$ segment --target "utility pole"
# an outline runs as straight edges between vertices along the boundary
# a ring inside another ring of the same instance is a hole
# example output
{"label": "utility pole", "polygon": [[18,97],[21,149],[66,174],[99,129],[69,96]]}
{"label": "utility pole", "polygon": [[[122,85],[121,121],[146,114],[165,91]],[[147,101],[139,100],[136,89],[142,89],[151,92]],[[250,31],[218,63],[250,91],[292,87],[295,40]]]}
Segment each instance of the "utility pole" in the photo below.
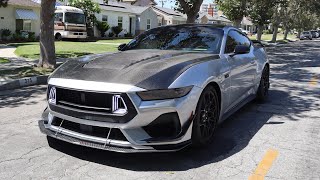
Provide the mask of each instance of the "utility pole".
{"label": "utility pole", "polygon": [[168,1],[166,0],[160,0],[159,2],[161,3],[162,7],[164,7],[164,4]]}

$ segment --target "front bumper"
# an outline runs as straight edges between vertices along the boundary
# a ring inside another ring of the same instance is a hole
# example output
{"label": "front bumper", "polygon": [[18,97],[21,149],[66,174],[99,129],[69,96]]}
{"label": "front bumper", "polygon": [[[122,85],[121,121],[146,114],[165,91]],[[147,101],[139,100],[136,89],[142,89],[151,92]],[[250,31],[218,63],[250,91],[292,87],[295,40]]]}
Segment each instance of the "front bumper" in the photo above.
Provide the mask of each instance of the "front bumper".
{"label": "front bumper", "polygon": [[[57,133],[57,132],[45,127],[44,119],[37,122],[39,123],[38,124],[41,132],[46,135],[56,139],[60,140],[73,144],[98,149],[111,151],[123,153],[137,153],[158,152],[167,152],[178,151],[186,147],[191,144],[191,141],[186,141],[178,144],[170,145],[161,145],[150,147],[146,147],[134,148],[130,146],[121,145],[117,145],[114,143],[110,144],[110,140],[109,139],[109,143],[99,143],[92,140],[86,140],[69,135],[66,135],[62,133]],[[106,142],[108,142],[108,139],[105,139]]]}
{"label": "front bumper", "polygon": [[[143,101],[134,93],[127,93],[137,110],[137,115],[127,123],[116,123],[83,119],[78,118],[56,112],[50,109],[50,105],[44,112],[42,118],[39,122],[39,126],[42,133],[54,138],[74,144],[99,149],[125,153],[148,152],[163,152],[178,151],[191,144],[193,113],[196,107],[198,97],[201,93],[201,89],[195,86],[192,91],[187,96],[177,99],[154,101]],[[149,135],[144,128],[163,115],[169,113],[176,113],[179,117],[181,129],[176,135],[165,138],[154,138]],[[58,118],[66,122],[72,123],[83,126],[104,128],[108,135],[107,137],[98,137],[95,135],[86,134],[62,127],[60,122],[57,124],[52,123],[54,118]],[[119,139],[112,138],[111,135],[113,131],[118,131],[122,133],[125,138]]]}

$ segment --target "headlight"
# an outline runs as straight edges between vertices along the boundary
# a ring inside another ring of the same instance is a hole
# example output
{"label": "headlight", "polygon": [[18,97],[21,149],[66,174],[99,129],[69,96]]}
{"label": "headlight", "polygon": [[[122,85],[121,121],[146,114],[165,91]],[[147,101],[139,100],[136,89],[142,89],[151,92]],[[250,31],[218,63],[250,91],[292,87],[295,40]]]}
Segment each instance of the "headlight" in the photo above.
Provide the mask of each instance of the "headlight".
{"label": "headlight", "polygon": [[137,94],[141,99],[145,101],[152,100],[159,100],[170,99],[179,98],[185,96],[190,92],[193,87],[194,86],[189,86],[187,87],[179,88],[160,90],[153,90],[147,91],[137,92]]}

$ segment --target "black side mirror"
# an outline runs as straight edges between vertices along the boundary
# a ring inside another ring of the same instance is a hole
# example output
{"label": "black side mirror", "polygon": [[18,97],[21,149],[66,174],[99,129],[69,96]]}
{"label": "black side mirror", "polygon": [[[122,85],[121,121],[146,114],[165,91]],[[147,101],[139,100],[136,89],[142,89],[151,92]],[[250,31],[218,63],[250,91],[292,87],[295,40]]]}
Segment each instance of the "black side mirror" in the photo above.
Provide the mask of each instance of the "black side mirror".
{"label": "black side mirror", "polygon": [[246,54],[250,52],[250,46],[242,45],[238,45],[235,47],[234,54]]}
{"label": "black side mirror", "polygon": [[125,46],[128,44],[122,43],[124,44],[120,44],[118,47],[118,50],[121,51],[123,51]]}

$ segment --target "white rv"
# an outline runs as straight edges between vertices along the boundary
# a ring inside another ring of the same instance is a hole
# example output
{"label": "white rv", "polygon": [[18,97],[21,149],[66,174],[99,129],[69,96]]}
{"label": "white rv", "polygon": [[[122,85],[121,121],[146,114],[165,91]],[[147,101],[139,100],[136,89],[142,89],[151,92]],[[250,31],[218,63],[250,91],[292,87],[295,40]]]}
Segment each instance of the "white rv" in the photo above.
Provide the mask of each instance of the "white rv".
{"label": "white rv", "polygon": [[73,38],[80,39],[87,38],[87,34],[86,23],[84,12],[80,9],[74,7],[68,6],[57,6],[55,11],[55,15],[54,30],[55,39],[60,40],[63,38]]}

